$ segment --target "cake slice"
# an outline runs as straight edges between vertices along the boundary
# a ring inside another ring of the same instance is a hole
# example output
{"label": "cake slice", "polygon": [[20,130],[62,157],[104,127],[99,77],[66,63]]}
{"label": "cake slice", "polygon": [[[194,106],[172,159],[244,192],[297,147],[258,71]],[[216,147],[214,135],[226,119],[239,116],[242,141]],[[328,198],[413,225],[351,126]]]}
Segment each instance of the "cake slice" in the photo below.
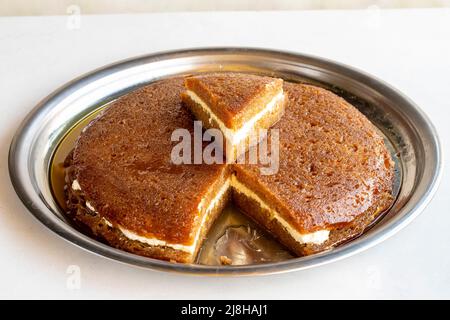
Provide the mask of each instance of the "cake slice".
{"label": "cake slice", "polygon": [[206,165],[172,164],[171,159],[171,151],[176,142],[171,142],[171,135],[174,130],[184,128],[192,133],[194,118],[182,105],[180,95],[183,89],[183,78],[160,81],[134,91],[116,100],[83,130],[72,153],[68,157],[66,163],[67,203],[70,215],[78,224],[87,228],[91,234],[117,248],[148,257],[187,263],[193,262],[209,228],[229,198],[229,175],[227,166],[223,164]]}
{"label": "cake slice", "polygon": [[361,113],[343,99],[324,89],[309,85],[286,83],[284,87],[289,99],[286,105],[285,116],[273,127],[279,130],[280,159],[278,173],[271,175],[262,175],[259,164],[233,164],[233,175],[231,183],[233,190],[233,200],[242,210],[299,256],[307,255],[327,250],[360,234],[383,212],[389,208],[393,202],[392,196],[394,164],[384,142],[376,127]]}
{"label": "cake slice", "polygon": [[[264,132],[257,129],[268,129],[282,117],[284,110],[283,80],[269,77],[240,73],[211,73],[209,74],[192,76],[185,78],[185,86],[186,90],[182,95],[182,100],[196,118],[202,121],[204,127],[218,129],[223,133],[225,154],[228,162],[232,162],[240,155],[264,138]],[[249,138],[253,133],[255,138]]]}

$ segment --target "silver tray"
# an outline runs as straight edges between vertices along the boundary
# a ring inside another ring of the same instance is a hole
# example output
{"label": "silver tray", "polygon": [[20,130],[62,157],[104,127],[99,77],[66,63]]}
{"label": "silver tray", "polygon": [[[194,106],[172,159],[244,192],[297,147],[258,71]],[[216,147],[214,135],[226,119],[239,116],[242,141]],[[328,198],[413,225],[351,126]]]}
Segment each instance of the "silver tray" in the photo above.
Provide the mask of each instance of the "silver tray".
{"label": "silver tray", "polygon": [[[146,268],[200,274],[266,274],[305,269],[331,262],[353,255],[379,243],[396,233],[414,219],[430,201],[437,188],[442,169],[441,149],[437,133],[427,117],[412,101],[386,83],[353,68],[321,58],[295,53],[243,48],[207,48],[165,52],[138,57],[101,68],[74,80],[55,91],[36,106],[21,124],[12,142],[9,155],[9,168],[11,180],[18,195],[32,214],[45,225],[63,238],[84,249],[111,259]],[[83,234],[66,221],[51,191],[49,175],[52,156],[61,139],[80,120],[104,104],[135,88],[159,79],[179,75],[211,71],[242,71],[281,77],[287,80],[313,83],[330,89],[348,100],[357,107],[386,135],[398,156],[398,166],[401,173],[396,202],[386,215],[369,230],[356,239],[332,250],[311,256],[291,259],[279,262],[238,266],[210,266],[195,264],[178,264],[139,256],[110,247]]]}

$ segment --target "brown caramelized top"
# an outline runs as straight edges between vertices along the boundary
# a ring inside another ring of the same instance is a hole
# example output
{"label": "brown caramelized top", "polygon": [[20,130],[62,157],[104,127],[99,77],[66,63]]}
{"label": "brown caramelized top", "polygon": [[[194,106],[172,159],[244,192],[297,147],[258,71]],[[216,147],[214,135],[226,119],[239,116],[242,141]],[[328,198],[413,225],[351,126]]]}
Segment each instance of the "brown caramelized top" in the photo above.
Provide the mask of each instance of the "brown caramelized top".
{"label": "brown caramelized top", "polygon": [[273,175],[260,175],[259,165],[234,165],[238,178],[242,180],[286,218],[304,233],[326,228],[331,229],[349,222],[372,206],[377,204],[381,197],[389,197],[392,192],[393,170],[393,163],[382,138],[375,127],[365,116],[343,99],[324,89],[309,85],[285,83],[284,89],[289,99],[285,107],[285,116],[273,127],[280,132],[280,160],[278,173]]}
{"label": "brown caramelized top", "polygon": [[[196,93],[211,109],[217,116],[224,123],[226,127],[234,129],[239,128],[247,120],[259,111],[265,107],[265,103],[269,101],[271,96],[276,94],[282,89],[283,80],[264,76],[259,76],[250,74],[225,72],[226,73],[214,73],[202,74],[185,78],[185,84],[186,88]],[[264,104],[258,103],[253,104],[254,101],[263,101]]]}
{"label": "brown caramelized top", "polygon": [[184,128],[192,133],[194,120],[188,111],[181,105],[180,94],[183,89],[183,79],[171,79],[158,82],[136,90],[120,98],[109,107],[86,128],[78,139],[73,156],[76,177],[86,197],[100,214],[109,220],[141,235],[155,237],[173,243],[183,243],[190,244],[198,223],[198,204],[214,183],[219,180],[224,173],[225,165],[173,165],[170,158],[172,147],[179,142],[171,142],[171,134],[175,129]]}

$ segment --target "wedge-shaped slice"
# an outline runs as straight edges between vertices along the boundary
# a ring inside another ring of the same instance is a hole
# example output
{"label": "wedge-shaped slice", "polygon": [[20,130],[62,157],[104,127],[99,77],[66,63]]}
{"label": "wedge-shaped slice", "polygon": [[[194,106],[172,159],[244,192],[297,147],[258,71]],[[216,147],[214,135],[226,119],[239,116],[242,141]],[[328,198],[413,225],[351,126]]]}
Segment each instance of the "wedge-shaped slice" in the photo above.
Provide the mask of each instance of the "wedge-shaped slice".
{"label": "wedge-shaped slice", "polygon": [[[284,112],[284,104],[283,81],[279,79],[242,73],[212,73],[194,76],[185,78],[185,86],[186,90],[182,95],[183,102],[197,118],[202,121],[205,128],[217,128],[222,132],[224,139],[225,154],[229,163],[233,161],[250,147],[256,144],[264,137],[262,129],[268,129],[280,119]],[[253,134],[255,138],[249,138]]]}
{"label": "wedge-shaped slice", "polygon": [[161,259],[189,263],[193,262],[209,228],[229,197],[229,178],[228,167],[223,164],[206,165],[172,164],[171,159],[171,151],[175,143],[171,141],[171,134],[175,129],[183,128],[192,131],[194,118],[181,104],[180,94],[184,90],[183,79],[169,79],[151,84],[122,97],[111,104],[107,109],[88,125],[78,139],[73,152],[68,158],[66,164],[66,173],[68,205],[71,215],[79,224],[86,227],[97,237],[115,247],[144,256]]}
{"label": "wedge-shaped slice", "polygon": [[375,218],[388,208],[393,203],[392,190],[394,164],[383,140],[376,127],[362,114],[343,99],[324,89],[307,85],[285,83],[285,90],[289,98],[284,116],[274,128],[279,129],[280,160],[278,173],[271,175],[261,175],[260,165],[233,164],[234,175],[231,181],[234,202],[246,213],[298,255],[306,255],[327,250],[360,234],[370,225]]}

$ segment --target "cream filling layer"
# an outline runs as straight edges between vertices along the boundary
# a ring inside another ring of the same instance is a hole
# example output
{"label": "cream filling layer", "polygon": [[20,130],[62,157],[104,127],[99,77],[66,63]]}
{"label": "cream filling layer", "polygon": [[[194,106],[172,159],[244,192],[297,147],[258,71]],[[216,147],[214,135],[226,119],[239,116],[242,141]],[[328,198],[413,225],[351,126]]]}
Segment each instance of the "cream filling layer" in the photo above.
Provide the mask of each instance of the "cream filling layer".
{"label": "cream filling layer", "polygon": [[237,130],[233,130],[229,128],[225,125],[202,99],[194,92],[188,89],[186,92],[188,96],[204,110],[209,116],[209,121],[211,125],[213,120],[218,124],[219,128],[224,135],[226,139],[234,145],[236,145],[241,141],[247,137],[254,128],[257,122],[267,114],[273,111],[276,107],[278,103],[284,99],[284,95],[283,90],[280,90],[264,108]]}
{"label": "cream filling layer", "polygon": [[[194,253],[199,241],[203,225],[205,224],[210,212],[215,209],[229,188],[230,186],[230,180],[227,180],[215,196],[211,201],[205,211],[203,215],[197,231],[192,244],[190,245],[171,243],[155,238],[148,237],[139,235],[134,232],[119,225],[115,226],[108,220],[106,218],[102,217],[104,223],[111,227],[117,227],[122,233],[125,237],[131,240],[136,241],[147,244],[151,246],[160,246],[173,248],[173,249],[190,253]],[[92,211],[98,214],[98,213],[95,209],[90,202],[86,201],[86,206]],[[77,189],[73,188],[74,184],[79,187],[79,183],[75,179],[73,184],[72,182],[72,188],[75,190],[81,190],[81,188]]]}
{"label": "cream filling layer", "polygon": [[77,191],[81,190],[81,187],[78,181],[79,180],[75,180],[72,182],[72,186],[71,186],[73,190]]}
{"label": "cream filling layer", "polygon": [[260,205],[262,209],[267,210],[270,214],[271,218],[275,220],[281,224],[293,239],[297,242],[301,244],[311,243],[312,244],[321,244],[327,240],[328,240],[330,231],[325,229],[316,231],[311,233],[301,233],[294,228],[293,228],[291,224],[282,217],[281,217],[279,213],[266,204],[258,195],[243,184],[237,180],[237,178],[233,175],[231,178],[231,185],[237,192],[241,193],[257,202]]}

